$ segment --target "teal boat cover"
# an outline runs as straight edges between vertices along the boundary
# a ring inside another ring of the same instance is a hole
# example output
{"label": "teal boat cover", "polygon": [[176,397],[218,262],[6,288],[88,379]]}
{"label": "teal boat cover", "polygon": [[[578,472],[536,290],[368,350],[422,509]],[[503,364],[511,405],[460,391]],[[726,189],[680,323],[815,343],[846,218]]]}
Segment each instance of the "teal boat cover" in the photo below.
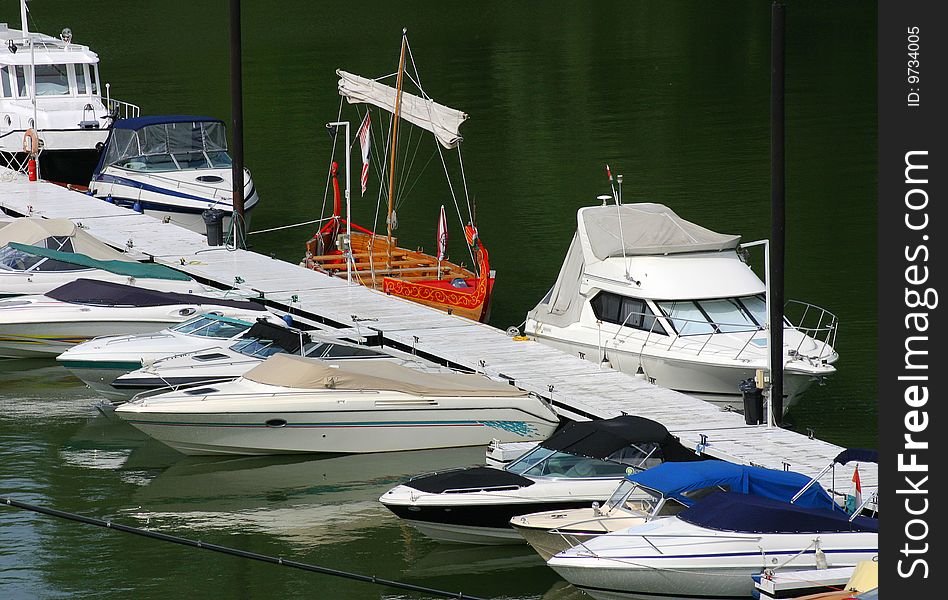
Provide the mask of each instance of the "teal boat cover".
{"label": "teal boat cover", "polygon": [[152,263],[144,263],[113,260],[98,260],[80,253],[66,252],[14,242],[10,242],[8,245],[19,251],[63,262],[102,270],[121,275],[143,279],[158,279],[188,281],[192,278],[185,274],[163,265]]}

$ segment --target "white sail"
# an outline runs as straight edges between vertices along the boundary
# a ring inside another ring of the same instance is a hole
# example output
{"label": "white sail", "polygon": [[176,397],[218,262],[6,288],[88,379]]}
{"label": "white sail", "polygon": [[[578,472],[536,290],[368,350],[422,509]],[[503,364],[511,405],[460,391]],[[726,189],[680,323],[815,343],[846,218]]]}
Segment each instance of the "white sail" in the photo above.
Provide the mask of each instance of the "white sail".
{"label": "white sail", "polygon": [[[432,133],[445,148],[455,148],[462,139],[458,131],[459,127],[467,118],[468,114],[403,91],[400,109],[400,117],[405,120]],[[351,103],[368,103],[388,111],[394,113],[396,97],[396,89],[369,79],[340,70],[336,70],[339,77],[339,93]]]}

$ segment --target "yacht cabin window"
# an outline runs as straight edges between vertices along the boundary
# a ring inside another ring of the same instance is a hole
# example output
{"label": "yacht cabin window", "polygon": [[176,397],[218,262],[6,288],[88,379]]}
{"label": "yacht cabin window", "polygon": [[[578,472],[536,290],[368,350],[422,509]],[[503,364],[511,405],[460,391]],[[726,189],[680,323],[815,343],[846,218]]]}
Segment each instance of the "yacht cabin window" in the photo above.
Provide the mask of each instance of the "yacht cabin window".
{"label": "yacht cabin window", "polygon": [[89,91],[87,83],[86,72],[86,66],[82,64],[75,64],[75,75],[77,86],[77,93],[80,95],[88,95]]}
{"label": "yacht cabin window", "polygon": [[6,98],[11,98],[14,96],[13,89],[10,78],[9,67],[5,66],[0,71],[0,86],[2,86],[2,95]]}
{"label": "yacht cabin window", "polygon": [[35,83],[37,96],[48,96],[71,95],[68,72],[68,67],[64,64],[37,64],[35,67]]}
{"label": "yacht cabin window", "polygon": [[22,66],[14,66],[14,71],[17,89],[19,97],[24,98],[29,97],[27,85],[26,69]]}
{"label": "yacht cabin window", "polygon": [[680,336],[720,333],[752,332],[760,330],[766,321],[766,303],[762,295],[708,300],[697,300],[661,301],[656,303],[668,319],[675,330]]}
{"label": "yacht cabin window", "polygon": [[97,65],[89,65],[90,78],[91,82],[91,89],[92,95],[97,96],[99,95],[98,76],[98,72]]}
{"label": "yacht cabin window", "polygon": [[620,325],[663,335],[667,335],[663,326],[656,319],[654,314],[644,300],[619,295],[601,290],[590,302],[596,317],[601,321]]}

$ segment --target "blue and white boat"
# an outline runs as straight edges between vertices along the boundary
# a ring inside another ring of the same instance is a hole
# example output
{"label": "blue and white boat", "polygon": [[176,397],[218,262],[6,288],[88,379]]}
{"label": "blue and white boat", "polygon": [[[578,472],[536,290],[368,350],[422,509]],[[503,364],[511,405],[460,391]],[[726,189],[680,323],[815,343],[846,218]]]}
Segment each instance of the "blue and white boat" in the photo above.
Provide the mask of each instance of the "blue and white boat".
{"label": "blue and white boat", "polygon": [[[220,209],[229,214],[233,211],[232,162],[227,150],[226,132],[223,121],[211,117],[180,115],[162,115],[119,120],[114,123],[88,187],[93,195],[120,205],[136,208],[151,216],[165,220],[199,233],[206,232],[202,212],[210,208]],[[259,200],[249,170],[244,171],[244,199],[245,221]],[[225,217],[224,227],[228,229],[230,219]]]}

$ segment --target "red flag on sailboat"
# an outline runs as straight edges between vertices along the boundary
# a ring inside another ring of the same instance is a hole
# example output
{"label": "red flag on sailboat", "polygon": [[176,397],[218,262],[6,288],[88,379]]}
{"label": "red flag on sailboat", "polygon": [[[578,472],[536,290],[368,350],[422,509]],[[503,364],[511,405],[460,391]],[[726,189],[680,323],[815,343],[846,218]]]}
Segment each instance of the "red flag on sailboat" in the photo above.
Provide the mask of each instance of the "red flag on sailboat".
{"label": "red flag on sailboat", "polygon": [[863,503],[862,494],[861,482],[857,465],[855,469],[854,474],[852,480],[855,488],[855,492],[854,496],[856,508]]}
{"label": "red flag on sailboat", "polygon": [[370,160],[370,145],[371,141],[370,132],[370,113],[367,111],[363,121],[358,131],[358,135],[360,142],[363,162],[361,176],[361,192],[363,196],[367,188],[367,183]]}
{"label": "red flag on sailboat", "polygon": [[448,237],[448,230],[445,212],[444,205],[441,205],[438,223],[437,244],[438,251],[437,256],[438,261],[444,260],[446,256]]}

